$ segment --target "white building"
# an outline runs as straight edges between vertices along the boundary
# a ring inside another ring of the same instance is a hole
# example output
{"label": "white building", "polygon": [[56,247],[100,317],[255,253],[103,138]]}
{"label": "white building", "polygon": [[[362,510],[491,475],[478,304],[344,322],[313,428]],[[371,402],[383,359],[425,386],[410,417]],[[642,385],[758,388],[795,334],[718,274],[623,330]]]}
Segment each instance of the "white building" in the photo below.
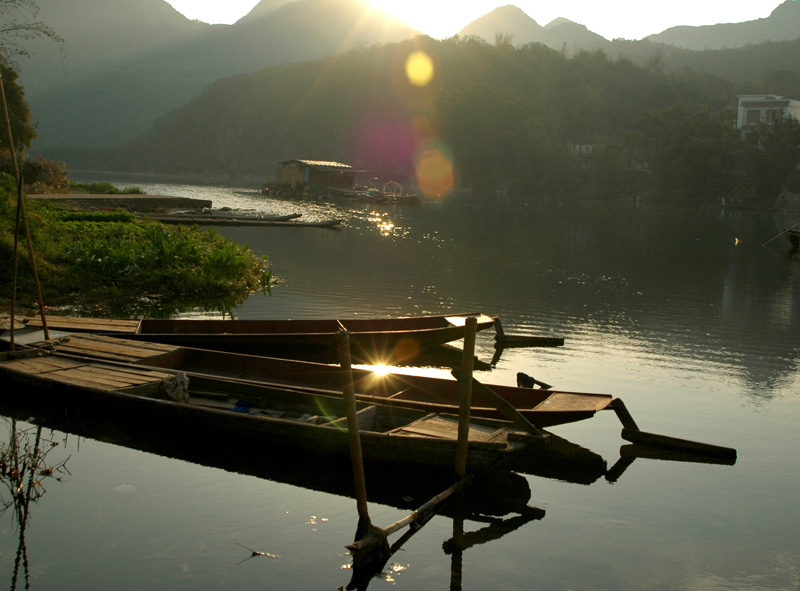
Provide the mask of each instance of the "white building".
{"label": "white building", "polygon": [[761,122],[769,123],[783,117],[792,116],[800,121],[800,101],[769,94],[760,95],[738,95],[737,129],[741,129],[743,134],[747,134],[748,128],[756,125]]}

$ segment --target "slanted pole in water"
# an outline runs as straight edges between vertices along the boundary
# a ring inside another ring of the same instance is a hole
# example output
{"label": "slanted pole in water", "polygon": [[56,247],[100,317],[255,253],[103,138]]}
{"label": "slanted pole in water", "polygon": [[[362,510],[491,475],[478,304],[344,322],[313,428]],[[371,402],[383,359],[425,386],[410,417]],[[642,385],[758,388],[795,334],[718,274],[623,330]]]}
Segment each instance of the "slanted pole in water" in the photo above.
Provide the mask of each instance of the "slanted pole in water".
{"label": "slanted pole in water", "polygon": [[727,459],[735,459],[737,454],[735,449],[656,434],[641,431],[623,403],[621,399],[616,399],[607,407],[615,411],[623,426],[621,435],[623,439],[637,444],[669,450],[704,456],[715,457]]}

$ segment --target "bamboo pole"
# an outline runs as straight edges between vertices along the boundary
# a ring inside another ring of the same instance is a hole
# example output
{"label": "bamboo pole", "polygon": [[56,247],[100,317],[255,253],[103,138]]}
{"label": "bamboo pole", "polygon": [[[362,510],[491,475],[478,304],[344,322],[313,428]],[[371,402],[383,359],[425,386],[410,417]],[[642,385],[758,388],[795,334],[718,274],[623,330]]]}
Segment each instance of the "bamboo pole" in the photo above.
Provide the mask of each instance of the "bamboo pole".
{"label": "bamboo pole", "polygon": [[14,171],[17,187],[18,199],[17,222],[15,233],[14,266],[12,292],[12,302],[10,314],[10,325],[11,332],[10,347],[13,352],[15,348],[14,331],[15,303],[17,266],[17,244],[19,229],[19,222],[21,218],[26,237],[37,296],[45,340],[49,339],[49,333],[45,316],[45,311],[38,274],[34,251],[26,214],[23,193],[23,183],[14,146],[10,120],[2,77],[0,73],[0,99],[2,106],[6,130],[9,151]]}
{"label": "bamboo pole", "polygon": [[471,401],[475,343],[477,328],[477,319],[473,317],[467,317],[465,324],[465,333],[461,372],[459,380],[460,400],[457,446],[455,468],[456,477],[463,477],[466,473]]}
{"label": "bamboo pole", "polygon": [[791,230],[798,226],[800,226],[800,222],[799,222],[783,230],[779,233],[773,237],[762,244],[762,246],[765,246],[774,240],[785,234],[787,230]]}
{"label": "bamboo pole", "polygon": [[342,388],[346,409],[346,414],[349,433],[350,452],[356,493],[357,507],[360,525],[362,521],[366,523],[370,523],[367,502],[366,484],[363,463],[363,458],[359,430],[351,363],[349,332],[345,329],[336,332],[337,345],[342,375]]}
{"label": "bamboo pole", "polygon": [[[471,391],[476,391],[482,394],[489,402],[496,409],[507,419],[512,422],[515,426],[526,431],[536,438],[545,442],[547,436],[539,429],[534,425],[510,403],[501,397],[490,388],[477,380],[471,377]],[[462,370],[453,369],[451,373],[460,383],[464,374]]]}

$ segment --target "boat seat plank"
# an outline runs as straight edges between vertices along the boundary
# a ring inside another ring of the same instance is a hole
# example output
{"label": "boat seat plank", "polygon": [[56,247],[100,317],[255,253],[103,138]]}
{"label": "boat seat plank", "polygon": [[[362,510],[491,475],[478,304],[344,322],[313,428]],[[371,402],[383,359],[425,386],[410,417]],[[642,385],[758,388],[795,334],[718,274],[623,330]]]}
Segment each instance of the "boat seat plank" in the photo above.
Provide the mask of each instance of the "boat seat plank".
{"label": "boat seat plank", "polygon": [[170,352],[180,348],[174,345],[165,344],[147,341],[133,340],[122,337],[88,333],[84,334],[74,334],[70,336],[70,340],[77,340],[82,342],[99,343],[104,343],[110,345],[114,344],[118,346],[125,347],[135,350],[140,350],[159,353]]}
{"label": "boat seat plank", "polygon": [[114,382],[135,384],[156,382],[175,378],[174,374],[156,371],[133,371],[123,368],[111,367],[107,367],[91,364],[93,365],[85,366],[87,371],[90,371],[110,383]]}
{"label": "boat seat plank", "polygon": [[553,392],[550,396],[534,407],[534,410],[548,412],[577,411],[583,410],[590,411],[595,411],[604,409],[612,401],[612,396],[599,394],[594,396],[584,394],[579,396],[566,392]]}
{"label": "boat seat plank", "polygon": [[150,372],[135,373],[131,372],[118,372],[117,368],[100,366],[91,364],[82,364],[48,372],[45,377],[76,386],[96,388],[107,391],[111,391],[151,384],[174,378],[169,373],[158,376]]}
{"label": "boat seat plank", "polygon": [[85,362],[75,360],[46,356],[41,357],[33,357],[9,361],[2,364],[6,367],[29,374],[42,374],[67,368],[85,365]]}
{"label": "boat seat plank", "polygon": [[133,341],[112,337],[97,335],[71,335],[69,338],[59,342],[56,349],[60,352],[79,355],[90,356],[94,358],[130,362],[139,360],[166,352],[174,351],[177,347],[139,341]]}
{"label": "boat seat plank", "polygon": [[[430,414],[407,425],[392,430],[389,434],[415,435],[448,439],[457,439],[458,433],[458,421],[453,418],[446,417],[436,414]],[[469,433],[469,441],[493,441],[498,439],[498,430],[492,427],[487,427],[471,423]]]}

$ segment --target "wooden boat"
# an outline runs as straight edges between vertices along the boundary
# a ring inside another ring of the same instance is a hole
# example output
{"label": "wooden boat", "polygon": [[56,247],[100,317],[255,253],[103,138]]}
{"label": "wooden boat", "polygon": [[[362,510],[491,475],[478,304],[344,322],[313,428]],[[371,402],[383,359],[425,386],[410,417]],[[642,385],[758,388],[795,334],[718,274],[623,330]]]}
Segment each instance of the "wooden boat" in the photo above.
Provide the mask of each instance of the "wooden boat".
{"label": "wooden boat", "polygon": [[[495,319],[484,314],[456,314],[435,316],[401,317],[381,319],[279,320],[229,320],[159,319],[125,320],[47,316],[48,329],[72,332],[90,332],[175,345],[227,351],[278,355],[282,357],[298,357],[310,350],[323,350],[334,351],[336,347],[336,332],[343,327],[349,331],[353,358],[363,362],[382,363],[394,363],[416,357],[422,351],[431,347],[464,338],[466,317],[477,317],[477,330],[492,328]],[[41,317],[33,317],[26,322],[28,327],[42,329]]]}
{"label": "wooden boat", "polygon": [[800,248],[800,230],[794,229],[785,229],[784,232],[790,242],[791,248],[791,252],[797,252]]}
{"label": "wooden boat", "polygon": [[[249,414],[251,405],[266,406],[277,398],[281,404],[303,407],[316,425],[329,423],[341,427],[331,416],[331,405],[343,404],[339,392],[344,379],[341,368],[328,365],[187,348],[86,334],[39,342],[36,347],[51,354],[51,358],[71,361],[66,366],[44,363],[28,369],[23,363],[13,367],[15,352],[7,353],[1,358],[11,358],[6,368],[0,360],[0,377],[9,372],[11,383],[34,385],[42,378],[51,388],[74,386],[92,389],[93,373],[105,374],[103,380],[111,384],[106,390],[137,394],[141,386],[151,395],[153,387],[147,381],[156,382],[156,391],[170,391],[177,376],[190,376],[195,396],[207,390],[212,398],[222,396],[225,407],[229,409],[231,396],[219,391],[235,391],[246,403],[244,410]],[[633,443],[696,455],[736,460],[736,449],[646,432],[640,429],[621,400],[605,395],[483,385],[475,380],[470,414],[476,420],[499,415],[510,420],[479,423],[470,427],[470,463],[487,466],[488,457],[521,452],[518,443],[542,443],[542,434],[536,428],[583,420],[604,409],[613,409],[623,426],[622,437]],[[448,451],[454,451],[457,427],[453,402],[458,399],[459,383],[453,380],[398,374],[387,374],[366,370],[354,370],[352,374],[356,399],[367,406],[364,412],[365,429],[392,436],[432,438],[431,457],[425,459],[425,444],[407,443],[408,450],[396,449],[391,442],[371,454],[379,460],[441,464]],[[334,441],[326,431],[322,443],[333,445]],[[372,436],[371,445],[378,445],[382,437]],[[130,383],[127,373],[132,373],[139,382]],[[403,417],[392,423],[393,410]]]}
{"label": "wooden boat", "polygon": [[187,224],[217,226],[267,226],[290,227],[335,227],[341,224],[341,219],[332,219],[316,221],[297,221],[295,216],[281,216],[285,219],[272,219],[264,217],[243,215],[238,217],[225,215],[193,215],[178,214],[174,215],[148,215],[149,218],[163,223],[174,224]]}
{"label": "wooden boat", "polygon": [[[140,367],[184,372],[191,379],[216,378],[247,385],[255,390],[259,388],[289,390],[303,394],[341,397],[342,371],[339,366],[315,363],[133,341],[98,335],[84,334],[71,337],[51,346],[61,353],[91,359],[120,362]],[[434,413],[458,414],[459,394],[458,382],[452,379],[393,373],[382,374],[372,370],[354,368],[352,372],[357,400],[367,403]],[[546,427],[588,419],[612,402],[612,395],[523,388],[489,384],[490,389],[536,427]],[[496,407],[488,394],[478,389],[473,389],[471,414],[475,417],[501,419],[506,418]]]}
{"label": "wooden boat", "polygon": [[[147,422],[154,429],[169,429],[175,436],[190,443],[193,438],[236,437],[254,444],[269,445],[264,451],[277,454],[280,447],[310,453],[317,457],[347,456],[349,449],[345,406],[342,398],[315,393],[266,387],[221,377],[192,375],[187,378],[182,372],[78,357],[44,350],[26,350],[4,355],[0,367],[5,387],[0,397],[24,396],[47,405],[60,404],[65,399],[110,412],[120,412]],[[362,451],[366,461],[408,465],[454,466],[458,418],[452,415],[360,402],[358,414]],[[471,420],[467,460],[470,471],[481,471],[525,448],[531,438],[505,421]],[[110,359],[173,352],[169,346],[119,340],[87,335],[83,344],[92,339],[99,354]]]}

